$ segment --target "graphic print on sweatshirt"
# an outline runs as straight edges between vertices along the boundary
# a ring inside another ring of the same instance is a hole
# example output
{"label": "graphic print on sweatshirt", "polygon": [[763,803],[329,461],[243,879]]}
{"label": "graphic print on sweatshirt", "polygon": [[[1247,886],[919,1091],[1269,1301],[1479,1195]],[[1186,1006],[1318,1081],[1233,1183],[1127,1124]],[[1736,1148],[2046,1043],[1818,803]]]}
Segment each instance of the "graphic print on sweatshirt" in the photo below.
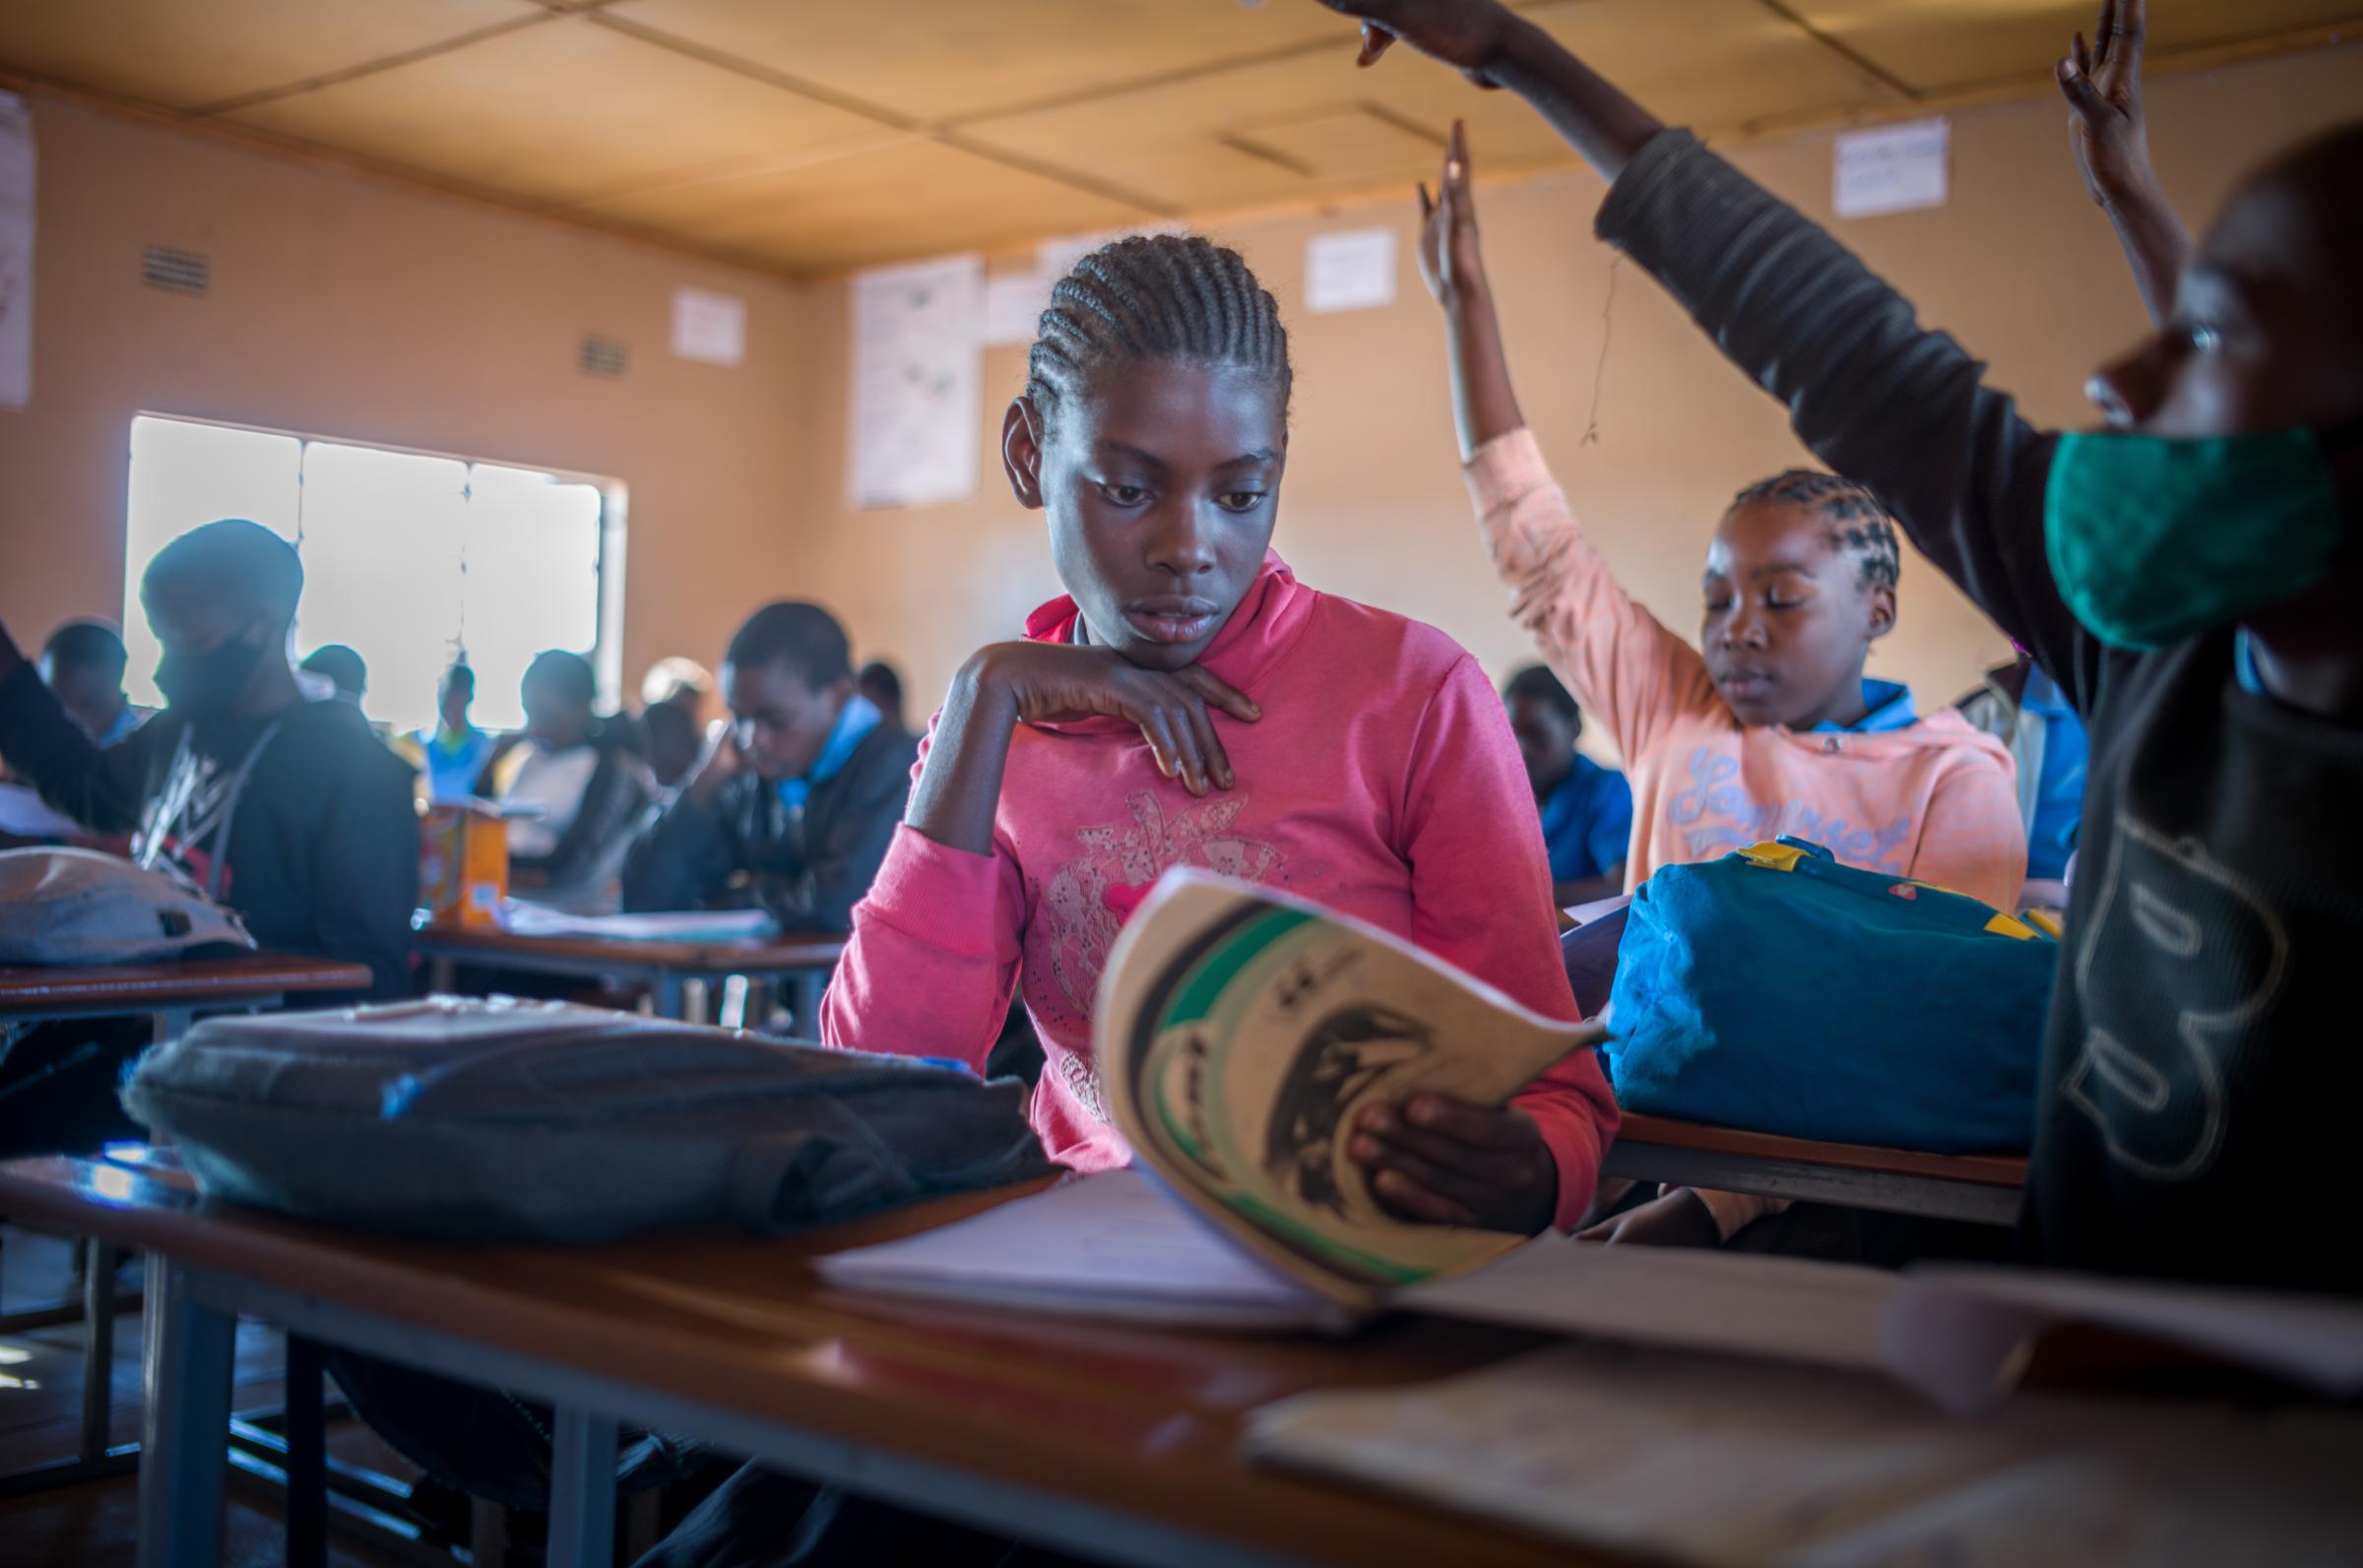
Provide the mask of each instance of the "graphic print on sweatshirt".
{"label": "graphic print on sweatshirt", "polygon": [[163,787],[151,802],[133,846],[135,858],[175,872],[191,887],[218,899],[229,898],[231,877],[226,863],[215,882],[215,855],[226,851],[226,816],[234,805],[239,767],[229,760],[221,759],[183,747]]}
{"label": "graphic print on sweatshirt", "polygon": [[1739,758],[1704,746],[1693,749],[1685,761],[1690,786],[1679,791],[1666,804],[1666,819],[1682,832],[1686,855],[1692,859],[1708,859],[1788,834],[1827,847],[1842,864],[1896,876],[1909,875],[1908,840],[1913,821],[1907,812],[1882,827],[1857,826],[1839,817],[1826,817],[1799,800],[1757,802],[1736,779],[1742,769]]}
{"label": "graphic print on sweatshirt", "polygon": [[2066,1101],[2098,1124],[2113,1161],[2154,1182],[2183,1182],[2203,1176],[2212,1164],[2227,1132],[2226,1070],[2245,1036],[2262,1025],[2282,989],[2290,953],[2285,925],[2262,894],[2194,840],[2169,838],[2126,815],[2115,822],[2105,879],[2077,945],[2076,982],[2086,1034],[2061,1087]]}
{"label": "graphic print on sweatshirt", "polygon": [[[1283,880],[1284,853],[1275,846],[1232,831],[1250,798],[1244,792],[1189,802],[1168,815],[1156,792],[1143,790],[1126,795],[1131,821],[1076,829],[1083,852],[1058,867],[1044,886],[1037,924],[1063,1003],[1077,1021],[1090,1018],[1101,974],[1120,929],[1166,869],[1179,865],[1198,867],[1247,881],[1270,885]],[[1049,1047],[1050,1063],[1083,1106],[1104,1123],[1109,1119],[1095,1069],[1083,1058]]]}

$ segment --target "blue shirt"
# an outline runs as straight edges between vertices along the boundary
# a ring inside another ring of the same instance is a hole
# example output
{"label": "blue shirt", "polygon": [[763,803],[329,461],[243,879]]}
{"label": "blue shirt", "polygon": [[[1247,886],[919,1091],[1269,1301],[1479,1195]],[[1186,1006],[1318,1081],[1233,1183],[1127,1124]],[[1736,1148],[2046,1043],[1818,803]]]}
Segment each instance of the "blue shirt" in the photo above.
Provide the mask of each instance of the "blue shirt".
{"label": "blue shirt", "polygon": [[1826,721],[1812,727],[1809,732],[1874,733],[1907,728],[1918,721],[1912,695],[1903,683],[1865,677],[1862,681],[1862,693],[1867,709],[1866,715],[1852,723],[1842,724]]}
{"label": "blue shirt", "polygon": [[2084,728],[2055,683],[2038,667],[2029,669],[2020,701],[2021,711],[2040,717],[2044,723],[2044,740],[2032,818],[2028,828],[2028,878],[2061,881],[2076,841],[2087,774],[2088,742]]}
{"label": "blue shirt", "polygon": [[841,771],[861,744],[881,722],[881,713],[871,701],[857,694],[847,699],[822,752],[803,776],[782,781],[776,785],[781,802],[791,809],[799,809],[807,802],[811,788],[828,781]]}
{"label": "blue shirt", "polygon": [[1628,858],[1632,813],[1630,790],[1624,776],[1576,753],[1569,773],[1541,804],[1541,816],[1553,882],[1562,883],[1601,876]]}
{"label": "blue shirt", "polygon": [[461,801],[472,795],[493,745],[493,737],[472,725],[449,740],[439,724],[415,732],[426,765],[430,800],[437,802]]}

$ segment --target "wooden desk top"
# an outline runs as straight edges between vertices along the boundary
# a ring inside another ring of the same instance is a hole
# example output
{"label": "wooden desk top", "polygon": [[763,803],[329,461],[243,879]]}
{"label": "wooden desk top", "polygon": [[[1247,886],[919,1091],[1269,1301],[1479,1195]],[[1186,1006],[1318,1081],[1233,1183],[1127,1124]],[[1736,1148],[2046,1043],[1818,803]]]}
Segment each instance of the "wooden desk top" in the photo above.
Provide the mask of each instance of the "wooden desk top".
{"label": "wooden desk top", "polygon": [[1623,1113],[1618,1141],[1795,1162],[1882,1174],[1948,1180],[1976,1185],[2019,1189],[2025,1185],[2027,1162],[2023,1157],[1987,1155],[1956,1156],[1814,1141],[1629,1112]]}
{"label": "wooden desk top", "polygon": [[421,953],[493,963],[527,961],[542,957],[573,962],[610,963],[620,967],[657,967],[693,972],[720,973],[820,968],[834,964],[847,944],[846,936],[821,933],[784,933],[765,938],[713,942],[630,941],[584,937],[528,936],[499,931],[428,925],[415,932],[413,946]]}
{"label": "wooden desk top", "polygon": [[1280,1551],[1344,1563],[1598,1564],[1614,1561],[1373,1494],[1245,1467],[1232,1452],[1247,1411],[1310,1389],[1400,1384],[1464,1371],[1544,1343],[1518,1331],[1426,1319],[1393,1319],[1344,1343],[1168,1331],[865,1297],[822,1285],[804,1261],[818,1253],[906,1234],[978,1211],[1027,1188],[953,1199],[784,1241],[703,1231],[587,1247],[434,1244],[312,1225],[211,1203],[140,1171],[55,1157],[0,1163],[0,1211],[434,1330],[856,1442]]}
{"label": "wooden desk top", "polygon": [[223,958],[131,965],[79,967],[33,966],[0,967],[0,1017],[38,1015],[64,1007],[80,1011],[119,1004],[126,1014],[186,1006],[225,1005],[293,993],[368,990],[374,979],[365,966],[283,954],[261,953]]}

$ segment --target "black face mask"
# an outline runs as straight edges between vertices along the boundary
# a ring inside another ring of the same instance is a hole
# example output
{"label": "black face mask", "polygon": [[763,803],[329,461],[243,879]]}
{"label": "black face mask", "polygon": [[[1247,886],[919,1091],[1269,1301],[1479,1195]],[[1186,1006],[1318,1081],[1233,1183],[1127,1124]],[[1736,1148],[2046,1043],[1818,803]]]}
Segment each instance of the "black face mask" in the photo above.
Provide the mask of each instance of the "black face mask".
{"label": "black face mask", "polygon": [[171,711],[196,723],[228,717],[261,659],[263,649],[240,634],[201,654],[166,654],[160,659],[155,678]]}

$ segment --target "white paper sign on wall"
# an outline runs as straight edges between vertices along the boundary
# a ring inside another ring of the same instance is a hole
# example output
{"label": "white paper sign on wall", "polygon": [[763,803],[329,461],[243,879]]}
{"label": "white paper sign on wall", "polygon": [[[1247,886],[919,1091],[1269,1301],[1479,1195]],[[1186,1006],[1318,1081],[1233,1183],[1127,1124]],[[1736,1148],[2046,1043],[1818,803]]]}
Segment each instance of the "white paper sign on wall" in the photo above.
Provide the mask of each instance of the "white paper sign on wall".
{"label": "white paper sign on wall", "polygon": [[1392,302],[1396,295],[1397,236],[1392,228],[1376,227],[1313,236],[1307,244],[1305,306],[1311,313],[1328,313],[1379,307]]}
{"label": "white paper sign on wall", "polygon": [[671,348],[675,356],[723,366],[735,366],[744,359],[746,308],[743,298],[687,287],[681,287],[673,295]]}
{"label": "white paper sign on wall", "polygon": [[863,273],[853,279],[849,485],[851,505],[862,510],[929,505],[964,498],[977,488],[981,438],[981,365],[984,277],[982,257],[973,253]]}
{"label": "white paper sign on wall", "polygon": [[32,369],[32,303],[34,225],[34,156],[30,109],[21,97],[0,92],[0,408],[24,408],[29,401]]}
{"label": "white paper sign on wall", "polygon": [[1949,123],[1942,117],[1839,135],[1835,139],[1833,174],[1833,204],[1837,217],[1848,219],[1942,206],[1948,198]]}

